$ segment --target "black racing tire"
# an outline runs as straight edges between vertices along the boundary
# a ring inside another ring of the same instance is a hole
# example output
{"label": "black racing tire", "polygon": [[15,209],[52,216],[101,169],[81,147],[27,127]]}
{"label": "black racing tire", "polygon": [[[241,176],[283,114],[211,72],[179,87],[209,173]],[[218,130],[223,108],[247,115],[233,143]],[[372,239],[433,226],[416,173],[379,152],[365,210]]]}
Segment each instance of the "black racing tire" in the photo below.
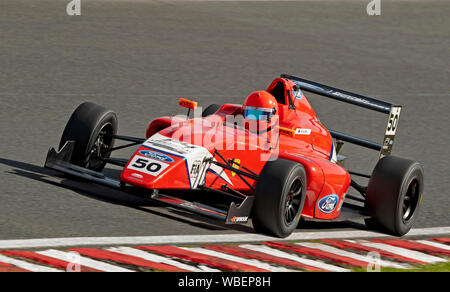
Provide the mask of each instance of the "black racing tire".
{"label": "black racing tire", "polygon": [[398,236],[402,236],[408,233],[416,220],[422,198],[424,186],[423,169],[421,165],[417,162],[393,156],[387,156],[379,160],[373,171],[368,186],[366,194],[365,206],[372,217],[365,220],[368,228],[379,230]]}
{"label": "black racing tire", "polygon": [[268,161],[261,172],[259,178],[255,191],[255,203],[254,201],[252,220],[255,231],[283,238],[289,236],[296,228],[300,219],[304,204],[307,185],[305,168],[300,164],[292,161],[281,159],[272,161]]}
{"label": "black racing tire", "polygon": [[222,106],[218,104],[212,104],[210,105],[204,109],[202,113],[202,117],[206,117],[211,115],[217,112]]}
{"label": "black racing tire", "polygon": [[101,171],[107,163],[102,160],[110,157],[109,149],[113,148],[114,142],[113,137],[100,135],[100,133],[111,135],[115,135],[117,132],[118,122],[116,114],[112,111],[104,107],[91,102],[84,102],[74,111],[66,125],[60,141],[59,149],[61,149],[67,141],[76,141],[70,163],[97,171]]}

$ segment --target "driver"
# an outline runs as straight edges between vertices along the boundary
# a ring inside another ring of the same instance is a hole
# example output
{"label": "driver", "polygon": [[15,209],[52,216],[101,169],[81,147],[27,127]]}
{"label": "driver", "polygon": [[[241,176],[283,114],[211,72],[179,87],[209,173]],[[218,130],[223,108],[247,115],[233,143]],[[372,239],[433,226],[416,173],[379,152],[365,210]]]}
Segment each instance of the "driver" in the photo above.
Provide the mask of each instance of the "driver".
{"label": "driver", "polygon": [[250,94],[247,98],[243,106],[243,111],[245,120],[250,123],[250,128],[256,122],[257,133],[267,132],[271,131],[278,122],[277,108],[277,101],[273,95],[266,91],[257,91]]}

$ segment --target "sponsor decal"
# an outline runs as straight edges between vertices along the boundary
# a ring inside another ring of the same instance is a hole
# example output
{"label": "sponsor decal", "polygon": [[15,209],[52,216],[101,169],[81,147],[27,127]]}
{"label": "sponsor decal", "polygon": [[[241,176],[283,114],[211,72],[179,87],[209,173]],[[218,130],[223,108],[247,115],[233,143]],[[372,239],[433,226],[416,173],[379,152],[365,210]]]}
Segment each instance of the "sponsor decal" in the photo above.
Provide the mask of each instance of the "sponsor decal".
{"label": "sponsor decal", "polygon": [[193,162],[192,167],[190,173],[191,179],[194,180],[196,179],[200,171],[200,166],[201,168],[202,161],[198,160],[197,160]]}
{"label": "sponsor decal", "polygon": [[[232,168],[239,169],[241,162],[241,160],[239,159],[233,159],[233,161]],[[237,174],[235,172],[231,172],[233,177],[234,176]]]}
{"label": "sponsor decal", "polygon": [[231,222],[236,223],[244,223],[248,221],[248,217],[247,216],[239,217],[233,216],[231,220]]}
{"label": "sponsor decal", "polygon": [[393,140],[389,137],[386,137],[382,147],[384,149],[389,149],[390,145],[392,147],[391,145],[393,144]]}
{"label": "sponsor decal", "polygon": [[303,94],[301,90],[297,85],[296,88],[293,89],[293,95],[295,98],[296,99],[301,99],[303,96]]}
{"label": "sponsor decal", "polygon": [[305,83],[301,81],[296,81],[296,83],[297,83],[301,86],[308,88],[314,89],[318,91],[325,91],[324,89],[320,87],[309,83]]}
{"label": "sponsor decal", "polygon": [[198,206],[191,202],[187,201],[184,202],[179,204],[181,206],[182,206],[193,209],[200,209],[199,206]]}
{"label": "sponsor decal", "polygon": [[174,159],[164,154],[158,152],[147,150],[142,150],[138,152],[140,153],[139,154],[143,155],[143,156],[151,158],[165,162],[170,163],[174,162]]}
{"label": "sponsor decal", "polygon": [[298,128],[295,130],[295,134],[300,135],[310,135],[311,133],[311,129],[306,129]]}
{"label": "sponsor decal", "polygon": [[139,174],[135,173],[132,173],[131,176],[139,179],[143,179],[143,176]]}
{"label": "sponsor decal", "polygon": [[137,173],[132,173],[129,177],[128,175],[128,179],[130,179],[140,182],[144,181],[143,180],[143,176]]}
{"label": "sponsor decal", "polygon": [[336,194],[331,194],[329,195],[328,195],[319,200],[318,205],[319,210],[324,213],[328,214],[333,212],[336,208],[338,204],[339,200],[339,196]]}
{"label": "sponsor decal", "polygon": [[145,144],[151,147],[160,148],[165,150],[171,152],[183,155],[184,155],[188,154],[201,147],[184,142],[176,140],[169,138],[164,138],[156,140],[152,140],[153,137],[151,138],[145,142]]}

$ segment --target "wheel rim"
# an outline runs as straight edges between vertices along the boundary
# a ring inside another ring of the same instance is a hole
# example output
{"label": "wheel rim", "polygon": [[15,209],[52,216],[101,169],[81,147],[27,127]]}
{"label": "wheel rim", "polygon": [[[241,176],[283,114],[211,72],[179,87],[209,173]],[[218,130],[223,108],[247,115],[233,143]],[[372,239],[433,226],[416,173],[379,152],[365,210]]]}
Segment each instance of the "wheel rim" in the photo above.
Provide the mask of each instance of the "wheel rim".
{"label": "wheel rim", "polygon": [[103,125],[89,153],[87,160],[87,168],[91,169],[95,169],[99,167],[104,163],[104,159],[109,156],[109,150],[111,146],[113,139],[108,135],[112,135],[113,130],[111,122]]}
{"label": "wheel rim", "polygon": [[284,219],[287,225],[288,225],[294,222],[300,209],[301,199],[302,188],[303,188],[301,179],[297,177],[292,183],[290,187],[289,191],[286,197]]}
{"label": "wheel rim", "polygon": [[417,206],[419,197],[419,183],[415,178],[409,185],[406,193],[403,199],[402,208],[402,219],[404,223],[408,222],[412,217]]}

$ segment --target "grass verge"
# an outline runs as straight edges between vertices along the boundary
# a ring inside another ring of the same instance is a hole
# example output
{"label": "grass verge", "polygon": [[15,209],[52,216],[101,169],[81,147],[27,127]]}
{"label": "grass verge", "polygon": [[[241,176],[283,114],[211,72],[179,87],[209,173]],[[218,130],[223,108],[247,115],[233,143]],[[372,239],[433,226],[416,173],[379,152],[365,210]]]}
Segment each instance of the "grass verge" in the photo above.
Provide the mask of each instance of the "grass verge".
{"label": "grass verge", "polygon": [[[385,268],[381,268],[381,272],[450,272],[450,262],[445,262],[447,263],[442,263],[427,265],[415,266],[414,268],[408,269]],[[359,272],[366,272],[366,269],[360,268],[356,268],[352,271]]]}

